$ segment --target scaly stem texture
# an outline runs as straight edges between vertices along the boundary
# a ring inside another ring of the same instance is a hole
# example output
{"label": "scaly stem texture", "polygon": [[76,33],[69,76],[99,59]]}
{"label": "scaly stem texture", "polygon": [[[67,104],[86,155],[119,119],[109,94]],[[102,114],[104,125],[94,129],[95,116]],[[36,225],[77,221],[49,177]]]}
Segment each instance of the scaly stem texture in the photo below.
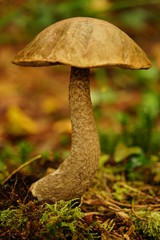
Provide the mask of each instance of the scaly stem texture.
{"label": "scaly stem texture", "polygon": [[71,114],[72,132],[72,141],[71,152],[69,156],[59,168],[55,172],[50,174],[39,180],[31,186],[31,190],[34,196],[44,200],[50,200],[55,201],[63,199],[64,200],[68,200],[73,198],[80,197],[89,186],[94,175],[98,167],[98,163],[100,154],[100,149],[98,135],[94,117],[92,107],[90,96],[89,75],[89,69],[83,69],[72,67],[71,69],[71,73],[69,91],[69,101]]}

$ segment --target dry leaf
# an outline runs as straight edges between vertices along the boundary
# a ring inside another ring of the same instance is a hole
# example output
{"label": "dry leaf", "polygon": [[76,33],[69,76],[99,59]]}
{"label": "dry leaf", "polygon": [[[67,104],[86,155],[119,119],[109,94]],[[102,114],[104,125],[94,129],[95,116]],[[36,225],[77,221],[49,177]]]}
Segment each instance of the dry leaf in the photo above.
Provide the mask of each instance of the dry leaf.
{"label": "dry leaf", "polygon": [[53,128],[56,132],[61,133],[71,133],[71,123],[70,119],[63,119],[65,120],[56,121],[58,122],[54,123]]}
{"label": "dry leaf", "polygon": [[122,143],[121,143],[117,144],[117,145],[115,149],[114,156],[115,163],[116,161],[117,163],[122,161],[131,155],[136,154],[141,154],[142,151],[141,148],[137,147],[128,147]]}
{"label": "dry leaf", "polygon": [[9,132],[12,134],[17,135],[26,134],[26,133],[30,134],[34,134],[38,133],[39,129],[38,124],[32,119],[28,116],[17,106],[10,106],[7,112],[7,116]]}
{"label": "dry leaf", "polygon": [[53,97],[49,96],[50,97],[47,97],[43,100],[41,105],[42,109],[43,112],[47,114],[49,114],[55,112],[57,110],[58,104],[57,99]]}

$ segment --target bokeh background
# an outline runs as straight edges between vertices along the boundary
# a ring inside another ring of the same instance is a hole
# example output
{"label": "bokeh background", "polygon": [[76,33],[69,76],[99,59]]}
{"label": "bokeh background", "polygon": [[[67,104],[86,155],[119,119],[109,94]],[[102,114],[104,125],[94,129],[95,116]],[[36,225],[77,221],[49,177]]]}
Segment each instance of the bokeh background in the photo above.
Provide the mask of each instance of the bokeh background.
{"label": "bokeh background", "polygon": [[[64,159],[67,155],[70,149],[71,135],[70,116],[68,104],[68,89],[70,69],[65,66],[60,66],[37,68],[26,68],[13,65],[10,62],[16,53],[20,50],[40,32],[44,28],[53,23],[66,18],[78,16],[87,16],[99,18],[106,20],[114,24],[134,39],[141,48],[145,51],[152,62],[153,66],[149,71],[142,70],[138,71],[107,68],[94,69],[91,73],[91,93],[95,116],[100,138],[102,154],[108,154],[114,156],[114,160],[118,162],[131,155],[136,155],[136,159],[129,158],[128,166],[134,168],[140,165],[148,164],[148,162],[159,162],[160,150],[160,72],[160,4],[159,0],[136,0],[132,1],[124,0],[34,0],[0,0],[0,155],[4,160],[11,157],[15,158],[15,148],[18,153],[22,162],[26,160],[30,154],[42,152],[44,155],[51,151],[54,157]],[[1,170],[7,166],[1,164]]]}

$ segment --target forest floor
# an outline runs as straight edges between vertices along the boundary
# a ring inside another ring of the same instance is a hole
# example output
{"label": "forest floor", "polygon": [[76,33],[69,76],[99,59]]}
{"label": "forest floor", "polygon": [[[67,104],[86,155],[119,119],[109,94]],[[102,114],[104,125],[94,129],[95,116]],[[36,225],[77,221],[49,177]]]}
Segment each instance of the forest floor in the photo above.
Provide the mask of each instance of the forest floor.
{"label": "forest floor", "polygon": [[[68,67],[40,68],[23,68],[12,65],[10,61],[20,47],[13,47],[9,46],[1,47],[0,82],[0,183],[0,239],[74,239],[99,239],[106,240],[113,239],[135,240],[160,239],[160,173],[159,147],[159,139],[156,134],[159,130],[159,116],[157,117],[153,134],[144,132],[145,127],[151,130],[150,121],[146,123],[148,115],[140,119],[140,115],[137,121],[142,120],[141,124],[136,132],[126,132],[127,113],[132,118],[135,126],[136,113],[134,109],[142,103],[143,90],[127,78],[123,82],[119,76],[119,83],[110,81],[108,86],[102,81],[98,84],[98,79],[106,77],[105,72],[99,72],[98,75],[91,73],[91,88],[94,93],[92,97],[97,125],[99,130],[102,153],[99,164],[99,168],[91,186],[80,199],[74,199],[70,201],[61,201],[56,204],[41,202],[34,198],[29,191],[31,184],[39,178],[58,168],[68,154],[70,149],[71,128],[69,118],[68,95],[69,71]],[[108,75],[111,79],[116,76],[109,70]],[[148,136],[153,139],[148,146]],[[150,94],[148,98],[152,98],[157,103],[154,96]],[[136,139],[132,145],[132,136]],[[124,90],[127,84],[128,92]],[[135,87],[130,88],[131,84]]]}

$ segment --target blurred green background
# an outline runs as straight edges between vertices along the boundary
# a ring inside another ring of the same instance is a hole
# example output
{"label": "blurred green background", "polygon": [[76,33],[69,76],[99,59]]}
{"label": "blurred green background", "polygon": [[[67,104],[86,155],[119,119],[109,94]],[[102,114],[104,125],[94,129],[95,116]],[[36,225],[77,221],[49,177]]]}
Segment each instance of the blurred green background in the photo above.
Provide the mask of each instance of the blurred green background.
{"label": "blurred green background", "polygon": [[158,33],[160,29],[159,23],[160,19],[159,14],[160,6],[159,0],[136,0],[133,2],[125,0],[76,0],[78,1],[70,0],[43,0],[33,0],[35,1],[27,0],[18,1],[6,0],[7,1],[0,0],[0,32],[1,36],[0,40],[1,44],[22,42],[31,40],[37,33],[49,25],[55,22],[66,18],[78,16],[86,16],[104,19],[109,21],[126,31],[131,37],[138,35],[137,38],[143,38],[144,42],[145,43],[156,37],[156,31],[158,38]]}
{"label": "blurred green background", "polygon": [[[20,159],[27,159],[34,149],[30,145],[35,147],[35,152],[42,152],[54,151],[54,158],[60,158],[64,159],[67,155],[70,148],[71,127],[70,129],[68,102],[68,91],[69,67],[64,67],[40,68],[36,69],[13,66],[10,62],[14,55],[28,43],[36,34],[49,25],[60,20],[71,17],[80,16],[85,16],[94,17],[106,20],[114,24],[126,33],[140,45],[153,63],[153,67],[149,70],[145,71],[137,71],[107,68],[94,69],[91,73],[91,87],[92,91],[91,93],[97,125],[100,137],[102,154],[107,154],[117,163],[126,160],[126,169],[134,169],[139,166],[148,166],[153,163],[159,163],[160,149],[160,59],[160,4],[159,0],[137,0],[133,1],[123,0],[52,0],[13,0],[0,0],[0,69],[1,73],[0,80],[0,137],[1,157],[6,160],[11,156],[15,155],[13,148],[15,148]],[[63,149],[62,153],[59,152]]]}

